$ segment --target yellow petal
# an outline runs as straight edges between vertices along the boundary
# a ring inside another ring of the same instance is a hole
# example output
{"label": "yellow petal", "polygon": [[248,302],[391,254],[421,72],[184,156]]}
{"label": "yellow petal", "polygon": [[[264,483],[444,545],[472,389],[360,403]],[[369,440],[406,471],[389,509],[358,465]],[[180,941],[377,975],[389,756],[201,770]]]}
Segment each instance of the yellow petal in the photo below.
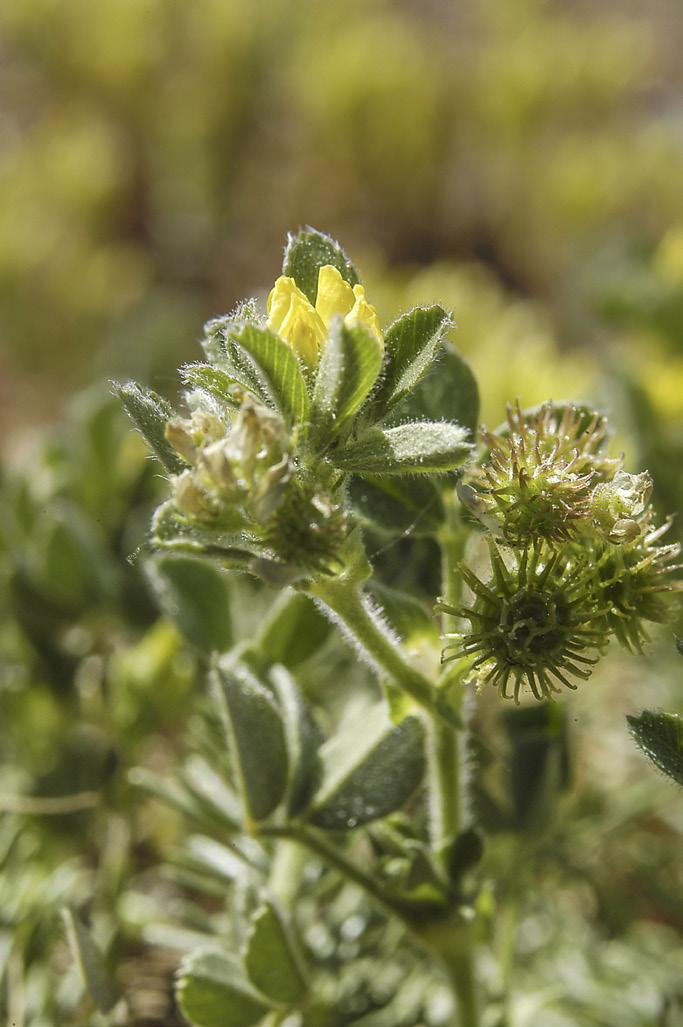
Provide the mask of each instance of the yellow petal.
{"label": "yellow petal", "polygon": [[308,367],[313,368],[317,365],[321,348],[326,335],[324,322],[306,297],[297,286],[293,278],[281,276],[276,282],[267,300],[267,328],[279,334],[301,358]]}
{"label": "yellow petal", "polygon": [[319,270],[316,302],[315,309],[327,326],[335,315],[346,316],[354,305],[354,293],[349,283],[344,280],[337,268],[331,265],[324,265]]}
{"label": "yellow petal", "polygon": [[383,338],[376,310],[372,305],[368,303],[365,297],[365,291],[362,285],[358,284],[353,287],[353,294],[355,298],[354,305],[345,318],[346,325],[360,324],[371,332],[383,346]]}

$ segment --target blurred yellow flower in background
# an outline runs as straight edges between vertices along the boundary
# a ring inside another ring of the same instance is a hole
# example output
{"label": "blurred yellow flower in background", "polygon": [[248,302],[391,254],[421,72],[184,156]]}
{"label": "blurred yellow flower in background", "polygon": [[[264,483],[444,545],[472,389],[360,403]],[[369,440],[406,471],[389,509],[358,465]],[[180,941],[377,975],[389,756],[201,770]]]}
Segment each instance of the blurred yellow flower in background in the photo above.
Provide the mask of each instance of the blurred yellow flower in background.
{"label": "blurred yellow flower in background", "polygon": [[343,279],[337,268],[331,265],[325,265],[320,268],[315,306],[313,306],[291,277],[279,276],[267,300],[267,327],[289,343],[297,354],[310,369],[317,365],[332,319],[337,316],[343,317],[346,325],[351,326],[360,324],[383,344],[383,339],[376,310],[366,299],[364,287],[359,284],[352,286]]}

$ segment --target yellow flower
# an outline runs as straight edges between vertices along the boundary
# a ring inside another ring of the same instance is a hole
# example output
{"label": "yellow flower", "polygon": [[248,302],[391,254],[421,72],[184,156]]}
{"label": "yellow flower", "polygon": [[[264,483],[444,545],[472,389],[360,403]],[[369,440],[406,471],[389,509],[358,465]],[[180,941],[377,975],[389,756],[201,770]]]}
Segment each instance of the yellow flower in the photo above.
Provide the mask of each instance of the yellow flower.
{"label": "yellow flower", "polygon": [[268,298],[267,305],[267,327],[278,334],[289,343],[297,354],[309,368],[313,368],[317,365],[321,347],[326,335],[325,325],[318,313],[291,277],[281,276],[277,280]]}
{"label": "yellow flower", "polygon": [[316,303],[314,307],[292,278],[285,276],[278,278],[268,298],[267,305],[267,327],[285,339],[309,368],[316,367],[327,335],[330,323],[335,316],[342,316],[348,326],[359,324],[371,332],[382,346],[383,340],[375,308],[366,301],[364,287],[358,283],[352,287],[342,277],[339,271],[333,265],[325,265],[319,269]]}

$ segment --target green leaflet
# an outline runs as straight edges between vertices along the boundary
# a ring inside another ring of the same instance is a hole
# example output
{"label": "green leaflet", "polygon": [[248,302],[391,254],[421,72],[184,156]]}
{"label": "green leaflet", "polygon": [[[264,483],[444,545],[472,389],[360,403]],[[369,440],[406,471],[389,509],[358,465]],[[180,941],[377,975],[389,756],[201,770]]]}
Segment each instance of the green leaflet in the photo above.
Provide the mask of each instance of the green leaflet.
{"label": "green leaflet", "polygon": [[67,908],[62,910],[62,915],[70,948],[77,962],[86,988],[92,1000],[101,1012],[106,1013],[117,1003],[119,996],[109,976],[102,953],[90,933],[73,911]]}
{"label": "green leaflet", "polygon": [[123,383],[112,382],[112,388],[127,413],[167,471],[174,474],[180,473],[186,465],[165,438],[166,423],[174,416],[174,412],[168,402],[152,391],[129,380]]}
{"label": "green leaflet", "polygon": [[391,588],[376,581],[370,581],[369,590],[378,601],[390,625],[402,640],[439,636],[436,621],[430,609],[423,603],[409,593]]}
{"label": "green leaflet", "polygon": [[334,463],[342,469],[359,474],[421,474],[445,472],[456,468],[465,460],[473,446],[467,441],[468,431],[458,425],[446,422],[423,422],[408,422],[392,428],[375,427],[368,430],[356,440],[334,453]]}
{"label": "green leaflet", "polygon": [[658,713],[646,710],[638,716],[627,716],[629,727],[635,741],[638,746],[660,770],[679,784],[683,786],[683,719],[678,715],[670,713]]}
{"label": "green leaflet", "polygon": [[313,419],[323,442],[328,441],[360,408],[372,390],[382,367],[383,351],[381,344],[375,336],[360,325],[348,327],[339,319],[334,325],[324,347],[317,374],[313,397]]}
{"label": "green leaflet", "polygon": [[230,744],[237,769],[246,816],[257,821],[266,817],[277,807],[284,795],[287,781],[288,763],[283,723],[279,711],[271,694],[245,666],[218,663],[213,675],[215,688],[225,719]]}
{"label": "green leaflet", "polygon": [[332,830],[351,829],[386,815],[399,808],[419,785],[425,769],[424,744],[424,730],[420,720],[412,715],[393,727],[382,703],[370,709],[364,709],[323,746],[320,753],[323,772],[321,784],[312,802],[311,822],[318,826]]}
{"label": "green leaflet", "polygon": [[217,567],[209,561],[187,555],[168,553],[151,558],[144,566],[147,576],[165,613],[174,620],[185,637],[194,645],[205,653],[226,651],[232,644],[229,582],[226,575]]}
{"label": "green leaflet", "polygon": [[399,535],[407,532],[416,537],[434,535],[442,525],[444,514],[442,500],[433,480],[426,478],[404,480],[396,476],[375,476],[353,477],[349,485],[349,495],[354,511],[363,523],[382,534]]}
{"label": "green leaflet", "polygon": [[470,366],[450,343],[445,342],[432,365],[418,384],[400,403],[400,413],[402,418],[454,421],[467,428],[474,434],[477,428],[479,413],[479,392],[476,380]]}
{"label": "green leaflet", "polygon": [[355,269],[339,244],[329,236],[310,227],[298,231],[296,235],[290,234],[287,239],[282,270],[283,275],[293,278],[299,288],[308,298],[313,305],[316,301],[319,269],[327,264],[337,268],[343,278],[352,286],[358,283],[359,279]]}
{"label": "green leaflet", "polygon": [[226,832],[232,832],[239,827],[241,813],[237,798],[222,780],[213,789],[213,793],[210,798],[198,787],[195,781],[179,780],[155,773],[143,767],[133,767],[128,773],[128,781],[136,789],[179,812],[191,822],[195,822],[206,831],[215,830],[218,823]]}
{"label": "green leaflet", "polygon": [[238,383],[238,379],[227,371],[209,364],[195,363],[182,367],[182,381],[191,389],[200,389],[212,396],[222,404],[232,407],[237,405],[234,394],[235,388]]}
{"label": "green leaflet", "polygon": [[89,603],[113,593],[117,580],[117,569],[113,566],[106,544],[95,521],[87,516],[81,507],[66,499],[56,499],[44,513],[31,535],[34,576],[43,593],[64,610],[85,609]]}
{"label": "green leaflet", "polygon": [[558,796],[567,788],[570,778],[569,751],[565,708],[556,703],[546,701],[531,707],[522,707],[505,710],[501,716],[510,747],[506,782],[515,830],[532,833],[542,831],[552,820],[556,812]]}
{"label": "green leaflet", "polygon": [[322,734],[302,697],[295,680],[283,666],[274,666],[271,671],[270,678],[278,700],[283,721],[288,758],[289,778],[287,789],[287,807],[290,814],[295,815],[305,807],[316,780],[318,769],[318,753],[323,740]]}
{"label": "green leaflet", "polygon": [[443,339],[452,324],[450,316],[438,305],[415,309],[399,317],[385,332],[386,367],[383,382],[374,399],[373,404],[377,419],[381,418],[394,406],[414,389],[433,363]]}
{"label": "green leaflet", "polygon": [[482,835],[473,827],[468,827],[457,835],[450,852],[448,861],[449,879],[455,887],[459,887],[465,875],[479,863],[484,853],[484,843]]}
{"label": "green leaflet", "polygon": [[232,352],[235,346],[242,351],[241,355],[249,362],[252,380],[258,381],[261,395],[265,395],[291,424],[301,424],[308,420],[309,398],[301,368],[292,348],[276,335],[263,328],[247,325],[231,336]]}
{"label": "green leaflet", "polygon": [[248,651],[249,663],[261,670],[274,663],[279,663],[291,668],[306,660],[324,644],[331,631],[331,624],[318,609],[310,598],[301,593],[286,588],[271,605]]}
{"label": "green leaflet", "polygon": [[233,513],[233,522],[219,526],[193,521],[178,512],[173,502],[169,500],[158,508],[153,518],[151,532],[151,543],[157,549],[185,553],[210,556],[220,561],[222,566],[233,569],[248,570],[254,558],[270,558],[272,552],[252,534],[240,529],[245,524],[237,509]]}
{"label": "green leaflet", "polygon": [[291,1007],[301,1002],[305,996],[307,988],[304,970],[296,942],[278,909],[271,900],[267,898],[252,918],[244,956],[245,967],[251,983],[273,1002]]}
{"label": "green leaflet", "polygon": [[264,1016],[269,1007],[266,1001],[257,994],[246,979],[241,968],[235,961],[219,951],[200,950],[185,958],[180,968],[176,985],[176,996],[180,1010],[193,1027],[250,1027]]}

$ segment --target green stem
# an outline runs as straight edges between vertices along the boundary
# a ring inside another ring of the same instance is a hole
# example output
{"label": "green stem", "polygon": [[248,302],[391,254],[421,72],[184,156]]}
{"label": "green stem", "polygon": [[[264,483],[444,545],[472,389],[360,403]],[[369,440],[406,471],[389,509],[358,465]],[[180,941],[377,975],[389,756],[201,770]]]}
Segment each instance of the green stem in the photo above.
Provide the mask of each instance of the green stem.
{"label": "green stem", "polygon": [[402,908],[398,905],[377,880],[369,875],[342,852],[338,846],[331,845],[320,833],[304,824],[292,823],[283,826],[262,825],[259,832],[261,835],[288,840],[297,843],[316,855],[327,865],[334,869],[347,880],[355,884],[386,912],[401,919],[407,927],[411,927]]}
{"label": "green stem", "polygon": [[[430,829],[432,848],[443,870],[447,872],[448,855],[461,827],[461,805],[460,734],[441,720],[432,719],[429,736]],[[466,536],[454,505],[445,501],[446,519],[439,539],[442,557],[442,592],[444,600],[451,605],[460,600],[461,580],[457,567],[462,558]],[[447,676],[450,706],[459,715],[462,701],[462,690],[459,680],[463,670],[450,669]],[[453,618],[445,613],[442,618],[442,629],[444,634],[453,629]]]}
{"label": "green stem", "polygon": [[[460,829],[460,750],[452,703],[446,703],[448,714],[443,713],[437,686],[409,663],[356,581],[342,577],[318,579],[308,584],[306,590],[311,597],[321,602],[333,621],[338,622],[380,674],[385,674],[429,713],[429,779],[432,847],[445,876],[451,847]],[[469,925],[452,923],[449,928],[416,932],[428,950],[442,963],[450,978],[459,1013],[459,1027],[479,1027],[479,1009],[472,954],[472,937]],[[354,881],[388,911],[406,921],[403,912],[381,886],[315,833],[304,827],[298,827],[294,836],[291,828],[281,829],[290,837],[295,837],[349,879]],[[457,599],[458,580],[457,565],[462,557],[465,535],[454,501],[447,509],[447,519],[440,539],[443,557],[444,596],[451,602]],[[454,676],[451,672],[447,679],[452,685]]]}
{"label": "green stem", "polygon": [[[453,844],[462,826],[461,744],[464,738],[464,731],[457,731],[439,719],[433,717],[429,735],[429,760],[430,830],[432,850],[444,874],[448,874],[448,863]],[[437,947],[450,978],[459,1011],[459,1023],[464,1027],[479,1027],[479,1005],[473,955],[473,938],[470,924],[463,925],[438,939]],[[463,581],[457,569],[462,559],[467,534],[453,498],[444,500],[446,519],[439,539],[442,557],[442,596],[448,604],[458,605]],[[464,664],[447,672],[442,679],[442,687],[449,687],[449,704],[459,714],[463,695],[460,679],[465,669]],[[454,629],[454,618],[444,613],[442,624],[444,634]]]}
{"label": "green stem", "polygon": [[284,907],[291,908],[295,902],[306,860],[306,853],[302,846],[294,841],[287,840],[283,838],[276,847],[271,865],[269,879],[269,889],[279,900]]}
{"label": "green stem", "polygon": [[435,689],[430,680],[408,662],[397,643],[388,632],[368,598],[356,584],[341,578],[321,578],[310,584],[307,590],[309,595],[322,602],[332,620],[342,625],[366,657],[380,674],[385,674],[399,687],[430,713],[435,714]]}

